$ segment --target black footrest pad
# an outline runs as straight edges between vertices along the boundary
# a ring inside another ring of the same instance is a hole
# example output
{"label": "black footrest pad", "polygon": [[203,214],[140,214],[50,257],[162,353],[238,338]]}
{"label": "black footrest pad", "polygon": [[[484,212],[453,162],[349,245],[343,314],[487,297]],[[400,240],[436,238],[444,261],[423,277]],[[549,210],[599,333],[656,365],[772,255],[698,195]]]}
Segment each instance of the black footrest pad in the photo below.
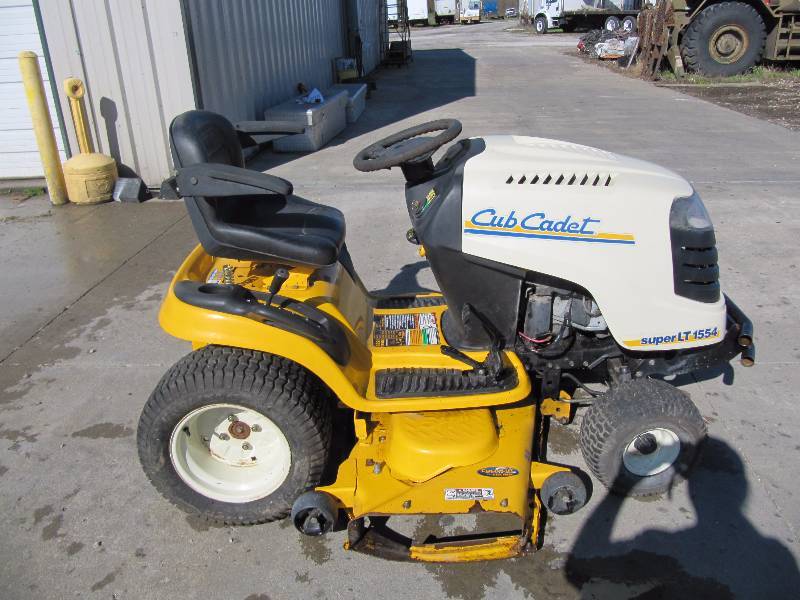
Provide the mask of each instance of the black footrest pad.
{"label": "black footrest pad", "polygon": [[499,392],[509,390],[517,386],[516,372],[509,368],[498,380],[466,371],[455,369],[434,369],[397,368],[377,371],[375,386],[377,398],[390,398],[463,395]]}
{"label": "black footrest pad", "polygon": [[422,308],[441,306],[445,304],[445,300],[443,296],[412,296],[404,297],[392,297],[382,298],[377,301],[376,308],[381,309],[399,309]]}

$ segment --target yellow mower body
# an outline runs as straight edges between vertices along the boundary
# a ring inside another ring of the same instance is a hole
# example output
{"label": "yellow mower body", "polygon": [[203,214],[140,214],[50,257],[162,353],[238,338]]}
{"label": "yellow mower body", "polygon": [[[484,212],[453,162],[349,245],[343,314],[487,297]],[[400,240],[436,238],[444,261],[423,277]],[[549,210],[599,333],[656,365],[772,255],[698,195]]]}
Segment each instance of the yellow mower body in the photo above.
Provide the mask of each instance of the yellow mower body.
{"label": "yellow mower body", "polygon": [[[345,326],[351,351],[348,363],[341,365],[306,337],[263,324],[249,317],[211,311],[182,302],[175,294],[175,283],[188,280],[209,284],[232,283],[256,292],[268,291],[275,272],[270,265],[210,257],[199,245],[178,269],[159,314],[160,325],[171,335],[191,342],[195,350],[211,344],[278,354],[305,367],[327,384],[340,402],[353,410],[356,442],[346,459],[339,466],[335,482],[317,489],[334,497],[345,511],[351,524],[392,515],[426,515],[469,514],[499,517],[504,529],[469,541],[447,540],[403,546],[385,543],[350,526],[346,547],[391,558],[430,561],[468,561],[506,558],[520,554],[539,533],[540,502],[534,493],[549,475],[570,469],[535,461],[534,441],[542,411],[531,398],[531,380],[515,354],[506,352],[506,359],[516,372],[517,385],[508,391],[435,397],[377,398],[375,391],[375,372],[389,367],[467,369],[466,365],[442,354],[441,318],[446,305],[403,309],[378,309],[376,299],[365,292],[339,264],[326,274],[299,267],[291,268],[280,295],[318,307]],[[440,343],[376,346],[375,324],[384,315],[435,314]],[[571,406],[566,401],[547,399],[546,414],[569,419]],[[480,362],[487,352],[467,353]]]}

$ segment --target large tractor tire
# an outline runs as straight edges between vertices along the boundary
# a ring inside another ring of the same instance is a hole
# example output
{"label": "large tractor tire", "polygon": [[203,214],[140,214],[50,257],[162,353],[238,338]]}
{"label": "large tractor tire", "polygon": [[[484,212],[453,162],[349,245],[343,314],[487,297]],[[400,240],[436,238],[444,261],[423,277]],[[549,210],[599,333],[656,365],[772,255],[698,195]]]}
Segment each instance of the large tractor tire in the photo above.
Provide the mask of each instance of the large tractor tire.
{"label": "large tractor tire", "polygon": [[580,435],[580,446],[588,466],[605,487],[622,496],[645,496],[664,493],[687,476],[706,437],[706,425],[698,410],[686,393],[663,381],[643,379],[612,386],[605,396],[597,399],[584,415]]}
{"label": "large tractor tire", "polygon": [[219,346],[207,346],[184,357],[165,374],[146,403],[139,422],[137,437],[140,462],[149,480],[164,497],[179,508],[204,519],[230,525],[246,525],[266,522],[287,516],[296,498],[319,483],[327,460],[331,439],[332,398],[329,390],[317,377],[299,365],[284,358],[260,352]]}
{"label": "large tractor tire", "polygon": [[742,2],[721,2],[707,7],[694,17],[684,33],[681,45],[683,61],[689,70],[709,76],[731,76],[743,73],[755,66],[762,58],[766,37],[766,29],[763,19],[753,7]]}

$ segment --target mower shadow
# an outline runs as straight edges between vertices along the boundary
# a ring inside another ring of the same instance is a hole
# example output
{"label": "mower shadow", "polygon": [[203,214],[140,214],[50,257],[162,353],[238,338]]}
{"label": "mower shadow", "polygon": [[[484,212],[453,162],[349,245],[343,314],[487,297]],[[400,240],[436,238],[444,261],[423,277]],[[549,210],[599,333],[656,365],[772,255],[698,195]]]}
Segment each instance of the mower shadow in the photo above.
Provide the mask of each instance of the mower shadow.
{"label": "mower shadow", "polygon": [[[460,48],[442,49],[416,50],[413,54],[414,60],[407,66],[399,68],[381,68],[373,74],[377,89],[372,91],[364,112],[356,123],[350,125],[323,148],[339,146],[350,140],[462,99],[476,95],[476,60]],[[268,147],[250,160],[247,167],[258,170],[268,170],[306,155],[294,153],[275,153]],[[419,122],[445,116],[453,117],[457,115],[450,114],[418,118]],[[371,136],[363,145],[376,141],[377,136]]]}
{"label": "mower shadow", "polygon": [[[620,598],[702,598],[707,599],[795,597],[800,586],[800,570],[790,550],[777,539],[762,536],[742,512],[748,495],[748,484],[744,464],[735,450],[722,440],[710,437],[705,444],[702,456],[688,484],[688,494],[694,510],[694,525],[675,531],[649,529],[627,540],[617,541],[611,538],[625,502],[636,501],[607,494],[582,526],[565,565],[566,579],[578,590],[581,598],[611,597]],[[630,595],[620,591],[619,586],[627,588]]]}
{"label": "mower shadow", "polygon": [[371,293],[378,296],[392,296],[406,294],[433,292],[438,290],[433,290],[423,287],[418,281],[418,274],[424,269],[429,268],[428,262],[424,260],[414,263],[410,263],[403,266],[400,270],[390,281],[385,288],[379,290],[375,290]]}

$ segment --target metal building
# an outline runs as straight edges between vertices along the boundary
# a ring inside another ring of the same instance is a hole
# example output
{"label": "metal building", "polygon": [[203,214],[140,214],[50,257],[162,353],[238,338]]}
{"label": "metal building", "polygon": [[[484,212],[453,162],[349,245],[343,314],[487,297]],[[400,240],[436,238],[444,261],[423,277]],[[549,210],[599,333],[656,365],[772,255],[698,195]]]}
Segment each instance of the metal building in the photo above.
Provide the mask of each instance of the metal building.
{"label": "metal building", "polygon": [[[48,59],[55,83],[74,76],[87,82],[87,110],[96,150],[110,154],[145,180],[148,185],[156,188],[172,167],[166,130],[174,115],[195,107],[223,113],[233,120],[255,120],[261,118],[265,109],[295,95],[297,83],[323,88],[334,82],[334,58],[351,55],[357,37],[365,73],[380,64],[384,0],[69,0],[0,0],[0,11],[6,4],[27,4],[39,8],[42,55]],[[60,114],[65,117],[67,149],[77,150],[67,100],[58,88]],[[0,178],[22,175],[4,174]],[[0,37],[3,20],[0,12]]]}
{"label": "metal building", "polygon": [[33,0],[0,0],[0,179],[24,179],[42,176],[42,170],[19,68],[17,55],[22,50],[33,50],[40,58],[40,66],[45,82],[45,88],[53,120],[56,137],[63,159],[66,155],[61,129],[57,117],[47,67]]}

